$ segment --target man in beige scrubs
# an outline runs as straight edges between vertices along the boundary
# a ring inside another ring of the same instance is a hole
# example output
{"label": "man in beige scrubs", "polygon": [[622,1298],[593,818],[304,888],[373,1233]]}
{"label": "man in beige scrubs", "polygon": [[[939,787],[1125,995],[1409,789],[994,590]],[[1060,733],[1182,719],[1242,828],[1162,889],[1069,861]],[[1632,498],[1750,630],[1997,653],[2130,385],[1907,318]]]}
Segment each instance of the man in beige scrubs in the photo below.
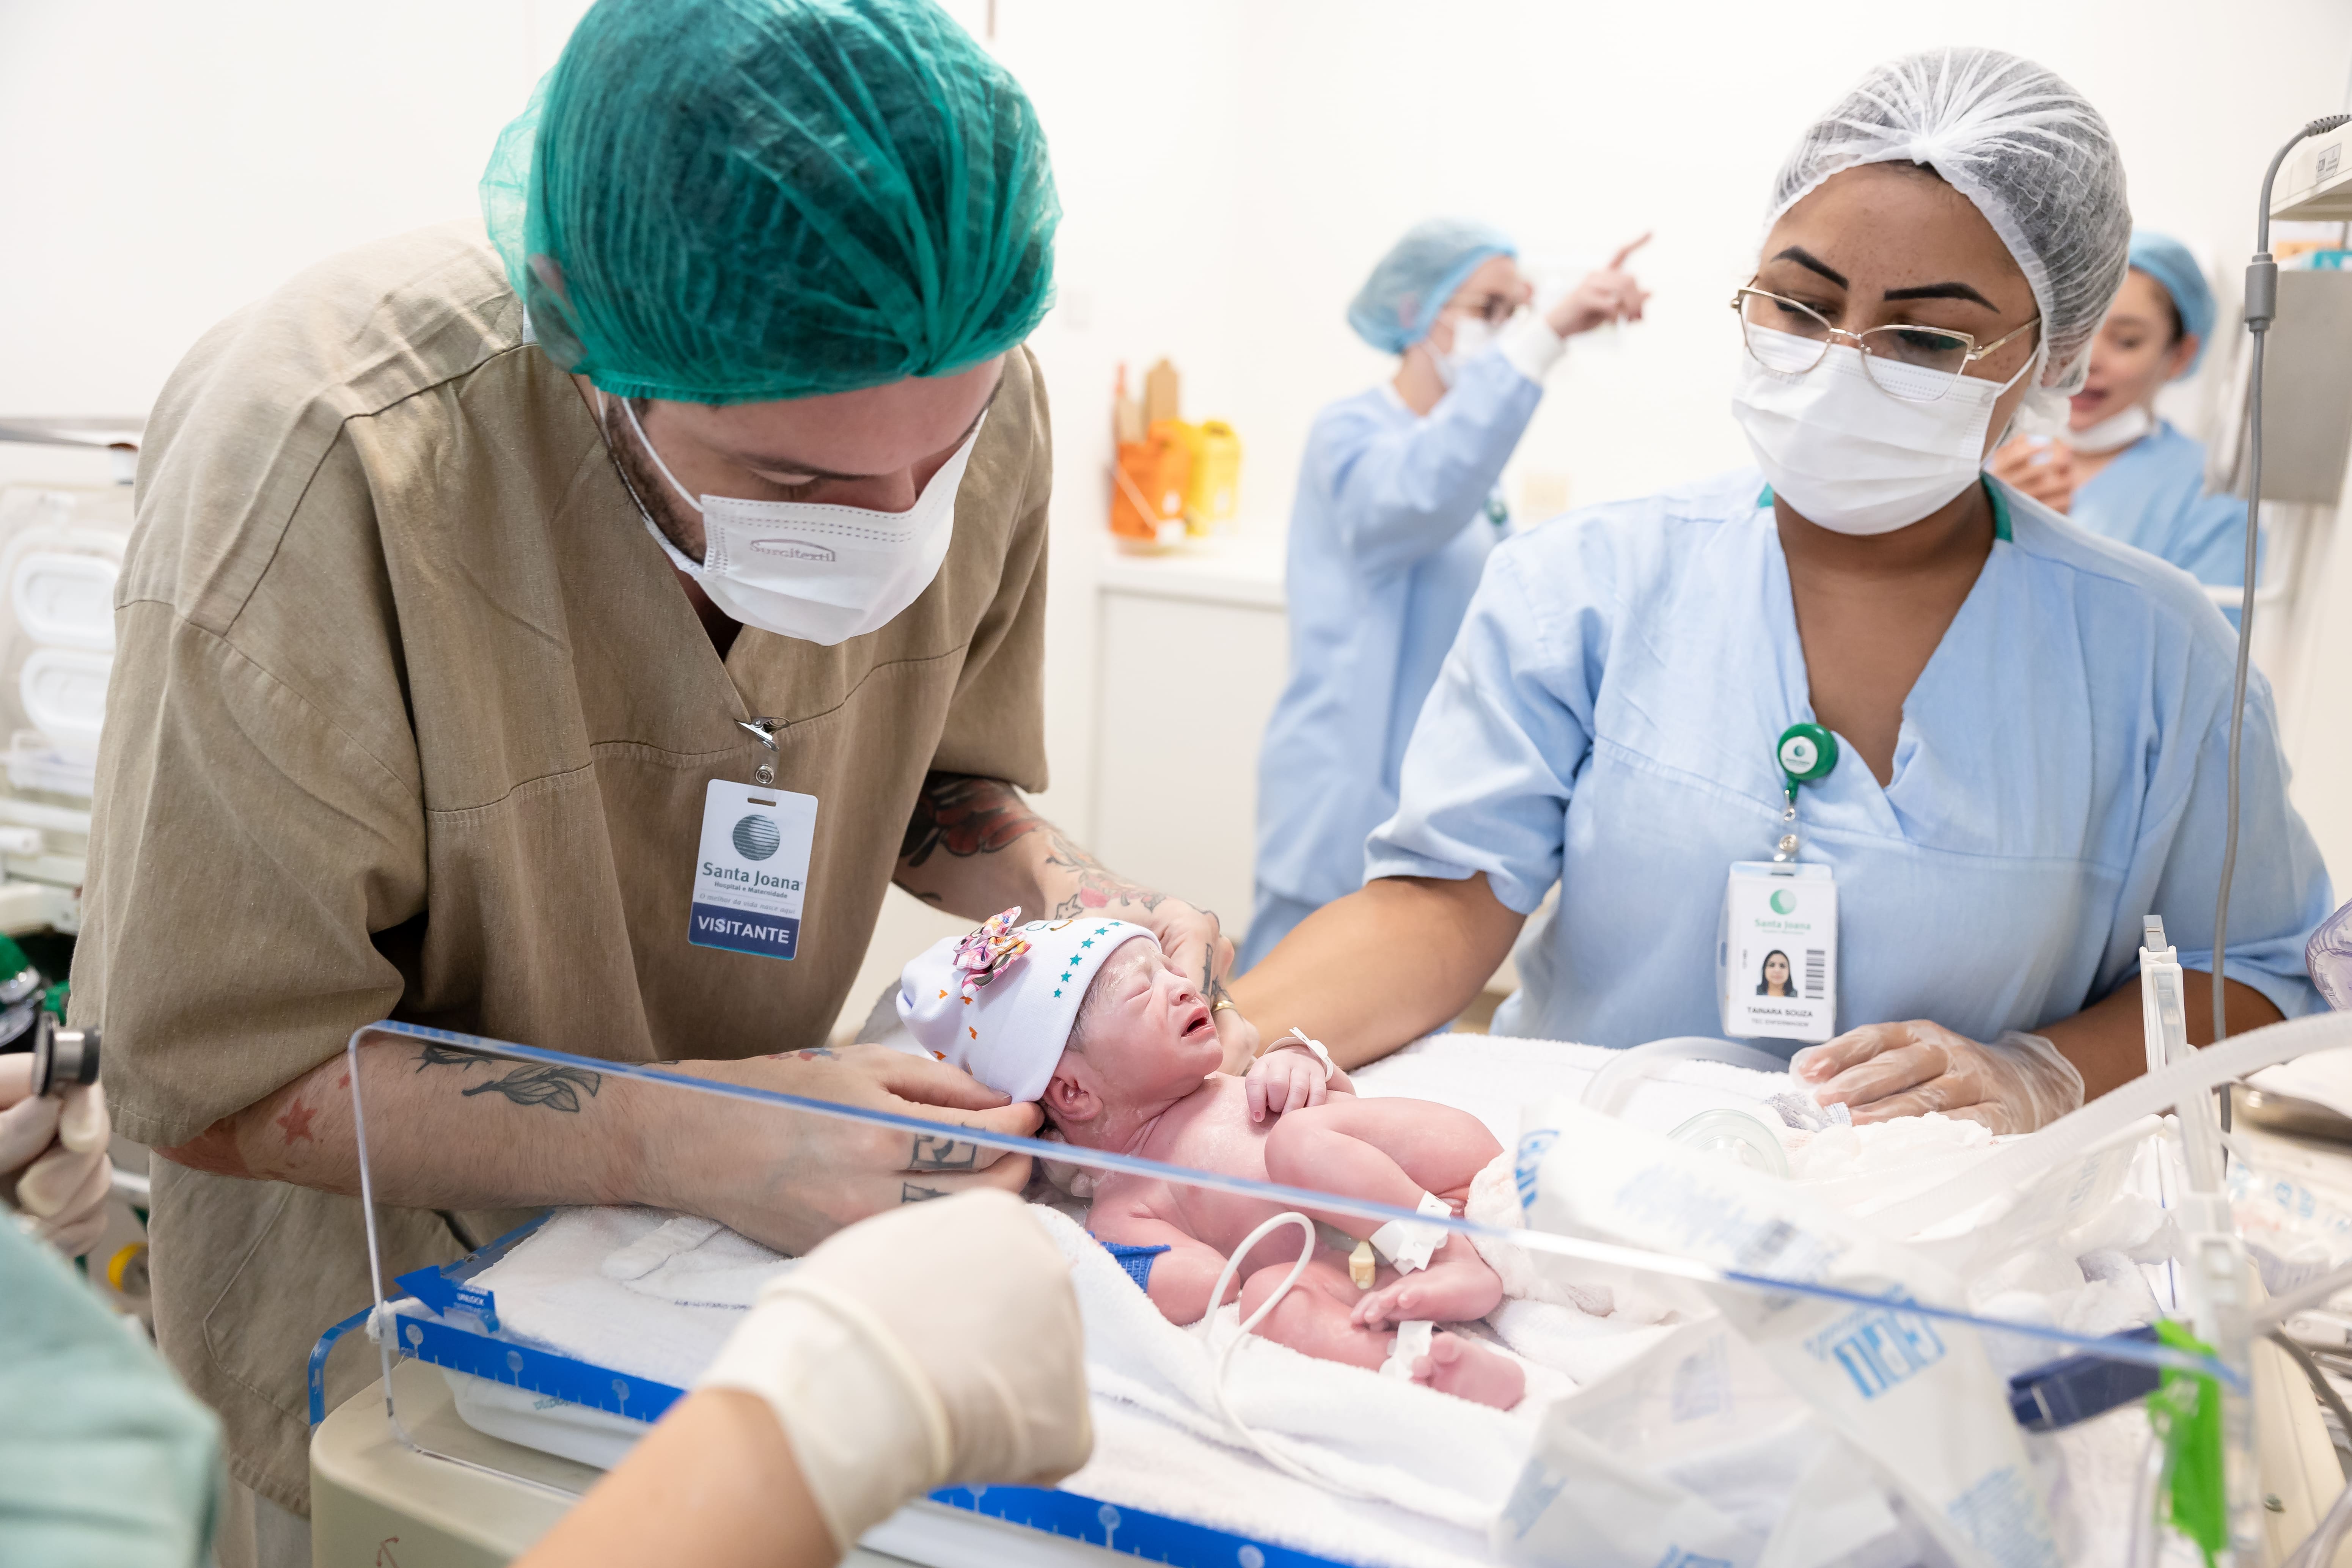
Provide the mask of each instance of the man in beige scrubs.
{"label": "man in beige scrubs", "polygon": [[[160,1344],[224,1419],[233,1479],[223,1563],[308,1561],[305,1355],[322,1331],[371,1300],[344,1043],[384,1016],[634,1063],[675,1058],[712,1078],[1026,1134],[1038,1118],[941,1064],[867,1047],[824,1050],[890,881],[960,916],[1097,910],[1148,924],[1213,989],[1227,952],[1212,915],[1110,874],[1022,802],[1045,782],[1041,691],[1050,444],[1045,394],[1023,340],[1048,307],[1055,205],[1041,131],[1017,85],[928,0],[604,0],[588,15],[484,182],[488,224],[409,234],[323,263],[209,332],[179,367],[152,416],[122,589],[74,1010],[104,1028],[118,1124],[156,1148],[152,1262]],[[786,1249],[897,1203],[1025,1180],[1026,1162],[958,1144],[387,1040],[361,1052],[371,1169],[393,1272],[455,1258],[539,1205],[641,1203],[709,1216]],[[688,940],[707,789],[716,780],[814,797],[803,918],[789,960]],[[331,1402],[373,1376],[372,1359],[334,1357]]]}

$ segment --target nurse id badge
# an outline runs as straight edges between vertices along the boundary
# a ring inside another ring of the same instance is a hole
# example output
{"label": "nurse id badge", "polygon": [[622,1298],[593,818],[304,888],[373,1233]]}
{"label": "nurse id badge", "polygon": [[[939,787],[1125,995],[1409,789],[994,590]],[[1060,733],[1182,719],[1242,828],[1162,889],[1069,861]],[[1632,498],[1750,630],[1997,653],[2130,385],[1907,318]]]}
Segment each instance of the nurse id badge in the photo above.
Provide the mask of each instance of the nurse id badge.
{"label": "nurse id badge", "polygon": [[694,944],[786,960],[795,955],[818,802],[814,796],[716,779],[709,784],[690,910],[689,941]]}
{"label": "nurse id badge", "polygon": [[1829,867],[1811,863],[1744,862],[1731,867],[1726,903],[1725,935],[1719,954],[1723,989],[1721,1014],[1725,1034],[1735,1038],[1776,1038],[1821,1043],[1835,1035],[1837,890]]}

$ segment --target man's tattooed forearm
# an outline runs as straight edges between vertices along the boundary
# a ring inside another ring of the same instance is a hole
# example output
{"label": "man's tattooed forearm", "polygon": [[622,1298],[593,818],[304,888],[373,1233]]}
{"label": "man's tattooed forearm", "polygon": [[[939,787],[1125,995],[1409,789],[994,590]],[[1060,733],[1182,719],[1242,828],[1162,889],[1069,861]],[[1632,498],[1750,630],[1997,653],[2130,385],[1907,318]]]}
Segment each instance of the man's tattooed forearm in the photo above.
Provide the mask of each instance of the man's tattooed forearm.
{"label": "man's tattooed forearm", "polygon": [[[1000,779],[934,772],[927,777],[902,842],[900,860],[904,871],[922,867],[936,849],[958,858],[993,854],[1040,830],[1048,836],[1044,868],[1064,873],[1076,883],[1075,889],[1053,905],[1045,919],[1066,919],[1118,906],[1150,913],[1169,899],[1167,894],[1116,875],[1030,808],[1011,785]],[[944,903],[939,892],[918,891],[927,902]]]}
{"label": "man's tattooed forearm", "polygon": [[979,1146],[971,1142],[918,1134],[913,1136],[912,1148],[907,1169],[921,1171],[976,1170],[979,1166]]}
{"label": "man's tattooed forearm", "polygon": [[922,866],[936,848],[960,858],[996,853],[1045,824],[1010,784],[1000,779],[934,772],[926,777],[902,842],[900,859],[910,868]]}
{"label": "man's tattooed forearm", "polygon": [[1077,889],[1054,908],[1052,919],[1067,919],[1117,904],[1132,905],[1149,913],[1167,900],[1168,895],[1115,875],[1061,832],[1049,826],[1047,866],[1076,877]]}
{"label": "man's tattooed forearm", "polygon": [[944,1197],[948,1195],[945,1190],[902,1182],[901,1204],[909,1204]]}
{"label": "man's tattooed forearm", "polygon": [[[470,1098],[493,1092],[520,1106],[545,1106],[569,1114],[582,1110],[581,1089],[593,1098],[600,1092],[602,1076],[591,1070],[558,1065],[521,1067],[503,1077],[462,1089],[461,1096]],[[435,1067],[456,1066],[462,1069],[493,1065],[491,1058],[427,1044],[419,1050],[416,1071]]]}

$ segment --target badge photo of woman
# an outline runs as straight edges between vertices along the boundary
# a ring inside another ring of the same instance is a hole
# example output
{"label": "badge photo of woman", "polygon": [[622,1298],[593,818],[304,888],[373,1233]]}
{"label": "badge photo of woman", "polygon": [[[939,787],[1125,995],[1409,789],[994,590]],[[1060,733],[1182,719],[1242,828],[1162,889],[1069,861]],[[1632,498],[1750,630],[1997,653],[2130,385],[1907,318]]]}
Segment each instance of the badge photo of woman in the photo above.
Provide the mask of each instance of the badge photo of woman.
{"label": "badge photo of woman", "polygon": [[1772,950],[1764,957],[1756,994],[1766,996],[1790,997],[1797,994],[1790,984],[1790,964],[1787,954],[1780,950]]}

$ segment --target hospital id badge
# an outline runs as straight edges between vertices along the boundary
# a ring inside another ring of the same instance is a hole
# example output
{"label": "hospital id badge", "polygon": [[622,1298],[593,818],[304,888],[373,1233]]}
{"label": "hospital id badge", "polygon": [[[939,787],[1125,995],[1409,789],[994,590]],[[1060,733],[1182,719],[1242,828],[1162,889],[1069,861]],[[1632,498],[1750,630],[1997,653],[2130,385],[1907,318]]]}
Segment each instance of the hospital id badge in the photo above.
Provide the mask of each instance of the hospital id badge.
{"label": "hospital id badge", "polygon": [[690,911],[690,943],[786,961],[795,956],[818,803],[814,796],[715,779],[709,784]]}
{"label": "hospital id badge", "polygon": [[1734,1038],[1777,1038],[1818,1043],[1835,1035],[1837,891],[1831,868],[1825,865],[1790,862],[1740,862],[1730,868],[1719,957],[1724,1033]]}

